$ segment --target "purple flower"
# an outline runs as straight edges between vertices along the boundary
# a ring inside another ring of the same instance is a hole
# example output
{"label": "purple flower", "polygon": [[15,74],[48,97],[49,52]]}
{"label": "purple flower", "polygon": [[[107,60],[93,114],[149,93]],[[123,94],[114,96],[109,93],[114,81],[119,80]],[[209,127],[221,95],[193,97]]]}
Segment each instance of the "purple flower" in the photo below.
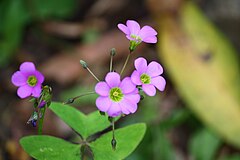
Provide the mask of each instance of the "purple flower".
{"label": "purple flower", "polygon": [[42,100],[39,105],[39,106],[37,107],[42,108],[46,105],[46,102],[43,100]]}
{"label": "purple flower", "polygon": [[159,76],[163,73],[163,69],[162,66],[158,63],[154,61],[147,65],[147,60],[141,57],[137,59],[136,59],[134,63],[136,70],[132,73],[131,78],[132,82],[136,85],[140,85],[142,86],[142,90],[148,95],[150,96],[154,96],[156,93],[156,91],[155,86],[158,90],[163,91],[165,88],[166,82],[164,78],[161,76]]}
{"label": "purple flower", "polygon": [[12,76],[11,80],[14,85],[18,87],[17,93],[20,98],[25,98],[32,95],[32,96],[37,98],[40,96],[41,92],[41,86],[44,80],[44,76],[37,70],[36,71],[35,65],[31,62],[25,62],[20,65],[20,71],[15,72]]}
{"label": "purple flower", "polygon": [[107,74],[105,78],[105,82],[98,82],[95,87],[95,89],[96,93],[100,95],[97,99],[96,101],[96,105],[99,110],[103,112],[107,112],[109,116],[114,117],[118,116],[122,114],[128,114],[136,112],[137,108],[137,104],[140,100],[140,96],[136,87],[136,85],[134,85],[129,77],[124,78],[121,82],[119,73],[111,72]]}
{"label": "purple flower", "polygon": [[132,20],[127,20],[126,25],[122,24],[118,24],[118,28],[123,32],[127,35],[126,36],[130,41],[130,50],[133,51],[136,47],[138,45],[143,41],[143,42],[150,43],[156,43],[157,41],[157,36],[156,38],[157,33],[152,27],[148,26],[143,26],[141,29],[140,26],[136,21]]}

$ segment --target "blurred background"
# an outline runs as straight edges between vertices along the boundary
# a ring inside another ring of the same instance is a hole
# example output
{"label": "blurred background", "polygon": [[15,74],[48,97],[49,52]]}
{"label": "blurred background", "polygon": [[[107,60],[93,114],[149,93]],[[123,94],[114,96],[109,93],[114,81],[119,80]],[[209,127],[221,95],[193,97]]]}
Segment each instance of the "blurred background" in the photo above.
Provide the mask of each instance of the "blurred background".
{"label": "blurred background", "polygon": [[[240,1],[236,0],[125,0],[118,1],[114,0],[12,0],[0,0],[0,7],[0,156],[0,160],[30,160],[31,158],[23,151],[18,142],[21,137],[28,135],[37,134],[36,128],[26,124],[33,110],[32,103],[27,99],[22,100],[16,96],[16,87],[11,84],[11,75],[18,69],[20,64],[25,61],[32,61],[45,76],[45,83],[53,87],[53,101],[63,101],[87,91],[92,91],[96,82],[79,64],[80,59],[86,60],[91,70],[102,80],[109,69],[109,53],[112,48],[116,48],[117,54],[114,58],[114,69],[119,72],[128,53],[129,42],[123,33],[117,29],[117,23],[124,23],[129,19],[137,20],[142,26],[147,24],[158,30],[159,41],[156,45],[146,44],[141,44],[133,54],[124,75],[130,75],[133,70],[133,61],[136,57],[143,56],[150,61],[155,60],[161,63],[164,68],[164,76],[167,80],[166,90],[153,97],[146,97],[140,102],[138,111],[134,114],[122,118],[117,124],[118,128],[132,123],[141,122],[147,123],[148,128],[145,136],[139,147],[126,160],[240,160],[240,67],[239,63],[240,39]],[[48,109],[45,119],[43,133],[63,138],[70,141],[76,137],[72,130]],[[73,105],[84,113],[96,110],[95,103],[96,96],[92,95],[78,100]]]}

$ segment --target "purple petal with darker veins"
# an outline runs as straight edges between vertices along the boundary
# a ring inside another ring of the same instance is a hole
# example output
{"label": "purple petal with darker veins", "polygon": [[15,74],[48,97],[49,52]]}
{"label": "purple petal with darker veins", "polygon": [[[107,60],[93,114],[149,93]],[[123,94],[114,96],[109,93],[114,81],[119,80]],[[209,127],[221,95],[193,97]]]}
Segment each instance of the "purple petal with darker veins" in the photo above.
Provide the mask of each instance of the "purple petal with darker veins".
{"label": "purple petal with darker veins", "polygon": [[18,96],[21,98],[25,98],[31,95],[32,91],[32,88],[27,85],[23,85],[25,86],[20,86],[17,91]]}
{"label": "purple petal with darker veins", "polygon": [[157,34],[157,33],[152,27],[148,26],[145,26],[140,30],[139,35],[142,39],[144,39],[148,37],[156,36]]}
{"label": "purple petal with darker veins", "polygon": [[41,86],[41,84],[37,84],[39,85],[34,86],[32,90],[32,96],[37,98],[40,97],[41,91],[42,91]]}
{"label": "purple petal with darker veins", "polygon": [[145,58],[141,57],[137,58],[134,62],[134,65],[136,69],[139,73],[140,74],[144,73],[147,69],[147,62]]}
{"label": "purple petal with darker veins", "polygon": [[132,82],[130,77],[125,77],[127,78],[124,78],[120,84],[120,86],[119,86],[124,94],[129,93],[134,91],[136,87],[136,85]]}
{"label": "purple petal with darker veins", "polygon": [[142,83],[141,84],[140,76],[139,72],[135,70],[132,74],[131,77],[131,81],[135,84],[137,85],[141,85]]}
{"label": "purple petal with darker veins", "polygon": [[165,80],[162,76],[158,76],[153,78],[152,77],[151,82],[158,90],[163,91],[164,91],[166,85],[166,81]]}
{"label": "purple petal with darker veins", "polygon": [[147,43],[157,43],[157,37],[155,36],[150,36],[148,37],[147,37],[141,40],[144,42]]}
{"label": "purple petal with darker veins", "polygon": [[108,111],[112,103],[110,99],[107,97],[103,97],[101,96],[97,98],[96,101],[96,105],[99,110],[103,112],[104,112]]}
{"label": "purple petal with darker veins", "polygon": [[110,87],[110,88],[114,87],[118,87],[120,83],[120,75],[118,73],[114,72],[111,72],[106,75],[105,80]]}
{"label": "purple petal with darker veins", "polygon": [[138,35],[140,30],[140,26],[136,21],[132,20],[128,20],[127,23],[126,22],[128,29],[129,27],[130,34],[137,35]]}
{"label": "purple petal with darker veins", "polygon": [[130,31],[128,27],[123,24],[119,24],[117,25],[119,29],[127,35],[131,34],[130,33]]}
{"label": "purple petal with darker veins", "polygon": [[110,88],[106,82],[98,82],[95,87],[95,92],[100,95],[103,96],[108,96],[109,94]]}
{"label": "purple petal with darker veins", "polygon": [[107,112],[109,116],[114,117],[121,115],[121,108],[118,103],[112,102],[112,103],[110,107]]}
{"label": "purple petal with darker veins", "polygon": [[161,65],[158,63],[154,61],[150,63],[147,68],[146,72],[150,77],[154,77],[158,76],[163,73],[163,69]]}
{"label": "purple petal with darker veins", "polygon": [[156,87],[155,89],[154,85],[150,84],[143,84],[142,87],[143,91],[149,96],[154,96],[156,93]]}
{"label": "purple petal with darker veins", "polygon": [[18,71],[14,73],[11,78],[12,83],[16,86],[21,86],[26,84],[27,82],[26,83],[27,79],[20,71]]}
{"label": "purple petal with darker veins", "polygon": [[25,62],[21,64],[20,67],[20,71],[27,72],[33,72],[37,69],[35,69],[35,65],[31,62]]}

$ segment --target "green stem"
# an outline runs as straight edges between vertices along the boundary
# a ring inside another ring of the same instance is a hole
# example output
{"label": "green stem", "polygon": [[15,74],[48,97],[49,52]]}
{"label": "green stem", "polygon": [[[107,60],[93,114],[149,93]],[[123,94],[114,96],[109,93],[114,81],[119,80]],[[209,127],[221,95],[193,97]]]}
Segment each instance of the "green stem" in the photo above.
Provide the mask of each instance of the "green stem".
{"label": "green stem", "polygon": [[65,104],[69,104],[73,103],[76,99],[81,98],[81,97],[93,94],[95,94],[95,93],[93,90],[92,92],[88,92],[75,97],[68,99],[68,101],[62,103]]}
{"label": "green stem", "polygon": [[115,121],[113,117],[112,122],[112,139],[111,143],[113,151],[114,150],[116,150],[117,140],[116,142],[115,135]]}
{"label": "green stem", "polygon": [[126,59],[124,64],[120,73],[121,76],[124,71],[129,60],[131,54],[128,54],[127,58]]}
{"label": "green stem", "polygon": [[[39,111],[38,118],[39,116],[38,127],[38,135],[42,135],[43,122],[45,114],[46,108],[46,106],[44,106],[43,109],[40,108]],[[42,111],[42,112],[40,111],[42,110]],[[41,115],[39,114],[41,113]]]}
{"label": "green stem", "polygon": [[113,56],[111,54],[110,61],[110,72],[112,72],[113,64]]}
{"label": "green stem", "polygon": [[113,136],[112,134],[114,140],[115,138],[115,123],[114,118],[112,122],[112,126]]}

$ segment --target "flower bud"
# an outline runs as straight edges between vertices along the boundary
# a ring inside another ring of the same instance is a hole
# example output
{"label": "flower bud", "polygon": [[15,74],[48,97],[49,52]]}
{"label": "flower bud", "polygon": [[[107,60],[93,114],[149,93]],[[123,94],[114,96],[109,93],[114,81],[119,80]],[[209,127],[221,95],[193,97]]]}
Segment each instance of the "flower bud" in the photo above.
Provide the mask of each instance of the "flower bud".
{"label": "flower bud", "polygon": [[76,100],[73,98],[68,99],[65,103],[64,101],[64,104],[70,104],[74,102]]}
{"label": "flower bud", "polygon": [[113,138],[111,142],[112,148],[113,150],[117,150],[116,149],[117,142],[115,138]]}
{"label": "flower bud", "polygon": [[80,60],[80,63],[84,69],[87,69],[88,67],[86,62],[82,60]]}
{"label": "flower bud", "polygon": [[115,56],[116,54],[116,49],[114,48],[112,48],[110,52],[111,57],[112,56]]}

